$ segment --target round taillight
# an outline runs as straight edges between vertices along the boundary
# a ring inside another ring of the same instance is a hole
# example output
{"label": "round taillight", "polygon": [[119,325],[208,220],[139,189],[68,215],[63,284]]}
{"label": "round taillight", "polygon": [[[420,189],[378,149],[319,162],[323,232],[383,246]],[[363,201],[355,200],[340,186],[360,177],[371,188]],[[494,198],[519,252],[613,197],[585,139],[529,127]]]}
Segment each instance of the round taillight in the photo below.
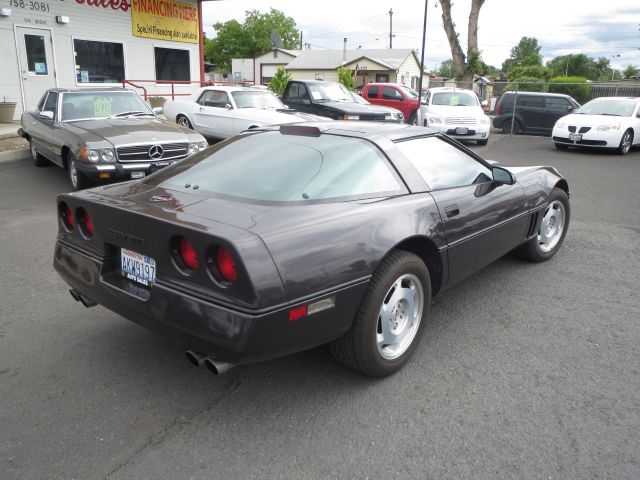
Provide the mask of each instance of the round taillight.
{"label": "round taillight", "polygon": [[229,282],[234,282],[237,278],[236,266],[235,261],[230,252],[223,247],[218,247],[216,255],[216,265],[219,272],[222,278]]}
{"label": "round taillight", "polygon": [[66,203],[61,203],[59,206],[59,214],[62,222],[65,228],[69,231],[73,230],[75,225],[75,219],[71,210]]}
{"label": "round taillight", "polygon": [[91,238],[94,232],[94,227],[91,219],[88,213],[81,207],[76,210],[76,217],[79,229],[83,237],[87,240]]}
{"label": "round taillight", "polygon": [[198,265],[197,253],[193,246],[185,237],[181,237],[179,244],[179,251],[180,257],[183,262],[185,266],[192,270],[197,269]]}

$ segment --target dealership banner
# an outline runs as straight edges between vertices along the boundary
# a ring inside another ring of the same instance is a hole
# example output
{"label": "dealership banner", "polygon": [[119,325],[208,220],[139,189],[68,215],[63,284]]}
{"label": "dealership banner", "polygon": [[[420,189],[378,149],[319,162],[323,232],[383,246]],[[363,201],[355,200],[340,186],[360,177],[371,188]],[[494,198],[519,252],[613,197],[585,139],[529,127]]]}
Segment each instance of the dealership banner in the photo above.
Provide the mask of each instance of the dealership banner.
{"label": "dealership banner", "polygon": [[131,0],[132,32],[134,36],[189,43],[199,43],[199,25],[198,10],[196,5],[169,0]]}

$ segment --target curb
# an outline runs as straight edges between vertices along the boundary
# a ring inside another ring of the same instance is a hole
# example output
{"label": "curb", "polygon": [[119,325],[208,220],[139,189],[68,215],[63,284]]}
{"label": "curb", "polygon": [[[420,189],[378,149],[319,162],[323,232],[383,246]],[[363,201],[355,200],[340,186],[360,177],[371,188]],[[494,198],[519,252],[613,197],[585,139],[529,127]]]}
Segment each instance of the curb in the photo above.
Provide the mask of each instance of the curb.
{"label": "curb", "polygon": [[5,133],[0,133],[0,140],[3,140],[13,138],[19,138],[20,136],[17,132],[18,128],[17,127],[15,132]]}
{"label": "curb", "polygon": [[20,149],[16,150],[12,150],[0,152],[0,163],[12,162],[16,161],[25,160],[30,158],[30,153],[29,149]]}

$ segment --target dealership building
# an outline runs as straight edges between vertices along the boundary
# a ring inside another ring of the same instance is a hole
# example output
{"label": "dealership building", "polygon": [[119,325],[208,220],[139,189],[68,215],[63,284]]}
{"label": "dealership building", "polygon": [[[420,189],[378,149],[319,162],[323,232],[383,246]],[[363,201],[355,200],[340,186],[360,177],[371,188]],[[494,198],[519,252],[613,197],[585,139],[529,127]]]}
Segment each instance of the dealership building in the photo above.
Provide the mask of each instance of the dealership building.
{"label": "dealership building", "polygon": [[[0,101],[17,102],[14,119],[19,119],[22,111],[34,109],[44,92],[50,88],[114,87],[126,85],[148,95],[170,94],[172,90],[178,93],[187,93],[204,80],[202,17],[202,0],[4,0],[0,9]],[[183,81],[176,84],[166,81]]]}

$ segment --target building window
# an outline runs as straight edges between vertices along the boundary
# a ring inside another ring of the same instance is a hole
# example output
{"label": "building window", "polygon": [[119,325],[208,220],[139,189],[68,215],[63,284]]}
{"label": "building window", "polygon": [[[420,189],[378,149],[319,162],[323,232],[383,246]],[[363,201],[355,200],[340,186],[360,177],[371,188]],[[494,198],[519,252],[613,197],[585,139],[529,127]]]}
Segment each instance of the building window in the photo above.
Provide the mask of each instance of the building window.
{"label": "building window", "polygon": [[389,78],[388,74],[376,74],[376,82],[379,83],[387,83],[389,82]]}
{"label": "building window", "polygon": [[315,80],[319,80],[323,81],[324,79],[324,74],[322,73],[316,73],[315,76]]}
{"label": "building window", "polygon": [[169,48],[155,47],[155,62],[156,80],[184,80],[188,81],[191,79],[190,72],[190,56],[188,50],[176,49]]}
{"label": "building window", "polygon": [[25,34],[24,37],[26,54],[27,58],[28,71],[37,75],[47,75],[48,71],[45,48],[45,37],[42,35]]}
{"label": "building window", "polygon": [[77,81],[79,83],[120,83],[125,79],[123,46],[121,43],[117,43],[83,40],[74,39],[74,45]]}

